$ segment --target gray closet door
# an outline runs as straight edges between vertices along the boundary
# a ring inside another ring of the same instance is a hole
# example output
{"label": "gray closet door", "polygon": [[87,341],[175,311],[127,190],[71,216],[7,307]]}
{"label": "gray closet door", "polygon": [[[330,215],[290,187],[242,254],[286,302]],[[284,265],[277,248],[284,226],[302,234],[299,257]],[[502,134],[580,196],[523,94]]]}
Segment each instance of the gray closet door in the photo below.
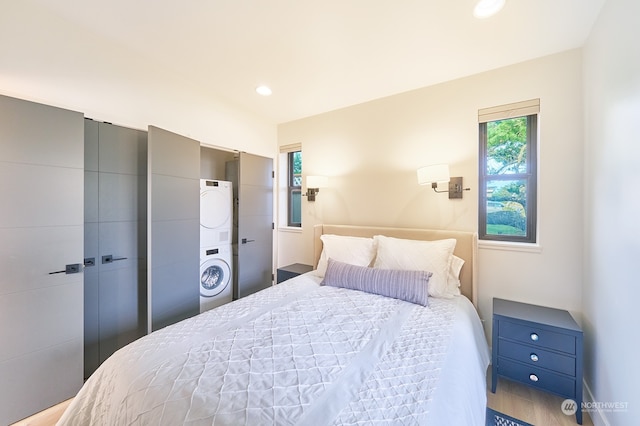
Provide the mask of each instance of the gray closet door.
{"label": "gray closet door", "polygon": [[[84,120],[83,114],[6,97],[0,96],[0,253],[0,424],[9,424],[74,396],[83,384],[83,275],[82,271],[83,241]],[[67,270],[65,265],[76,265],[69,268],[69,273],[50,273]]]}
{"label": "gray closet door", "polygon": [[149,161],[148,166],[148,192],[149,196],[148,215],[149,221],[148,240],[148,291],[149,331],[153,331],[199,313],[199,256],[200,198],[199,187],[200,165],[200,142],[154,127],[150,126],[148,132]]}
{"label": "gray closet door", "polygon": [[146,334],[146,258],[147,226],[146,222],[147,198],[147,137],[145,132],[90,120],[85,120],[85,264],[85,378],[89,375],[117,349]]}
{"label": "gray closet door", "polygon": [[239,159],[238,202],[238,237],[237,284],[234,290],[234,298],[241,298],[273,285],[273,159],[263,157],[242,152]]}

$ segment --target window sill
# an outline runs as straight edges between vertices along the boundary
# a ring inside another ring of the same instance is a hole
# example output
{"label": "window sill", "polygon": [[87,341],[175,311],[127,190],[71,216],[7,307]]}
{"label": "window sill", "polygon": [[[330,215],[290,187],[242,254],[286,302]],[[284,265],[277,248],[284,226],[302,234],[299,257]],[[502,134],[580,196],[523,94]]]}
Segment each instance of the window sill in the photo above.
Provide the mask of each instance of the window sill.
{"label": "window sill", "polygon": [[280,226],[278,228],[278,232],[285,232],[298,233],[302,233],[302,227],[281,226]]}
{"label": "window sill", "polygon": [[483,249],[496,250],[511,251],[533,253],[542,253],[542,247],[537,243],[533,244],[527,243],[507,242],[501,241],[479,240],[478,243],[478,249]]}

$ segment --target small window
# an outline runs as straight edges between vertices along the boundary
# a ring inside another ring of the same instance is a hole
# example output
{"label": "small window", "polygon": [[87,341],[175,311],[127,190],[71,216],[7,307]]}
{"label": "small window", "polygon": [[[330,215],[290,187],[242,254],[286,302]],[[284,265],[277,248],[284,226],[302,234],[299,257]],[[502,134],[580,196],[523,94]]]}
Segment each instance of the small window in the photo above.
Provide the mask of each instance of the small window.
{"label": "small window", "polygon": [[517,117],[513,117],[512,107],[507,105],[508,114],[512,117],[479,122],[480,156],[479,238],[485,240],[491,240],[530,243],[536,243],[537,207],[537,113]]}
{"label": "small window", "polygon": [[297,227],[301,227],[301,198],[302,176],[302,152],[300,151],[288,152],[288,226]]}

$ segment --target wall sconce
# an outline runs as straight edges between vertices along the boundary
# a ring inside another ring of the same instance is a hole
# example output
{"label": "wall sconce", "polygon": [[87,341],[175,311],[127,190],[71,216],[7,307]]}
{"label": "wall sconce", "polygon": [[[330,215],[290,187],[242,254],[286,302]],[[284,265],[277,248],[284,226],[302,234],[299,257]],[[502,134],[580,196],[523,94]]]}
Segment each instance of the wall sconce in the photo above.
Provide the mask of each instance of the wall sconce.
{"label": "wall sconce", "polygon": [[[463,188],[463,177],[450,177],[448,164],[439,164],[437,165],[424,166],[418,169],[417,172],[418,183],[421,185],[426,185],[430,183],[434,192],[441,193],[448,193],[450,199],[462,198],[464,190],[470,190],[470,188]],[[438,190],[437,188],[439,183],[448,183],[448,191]]]}
{"label": "wall sconce", "polygon": [[315,201],[316,194],[319,193],[320,188],[328,187],[328,178],[324,176],[307,176],[306,179],[307,186],[307,190],[306,194],[308,201]]}

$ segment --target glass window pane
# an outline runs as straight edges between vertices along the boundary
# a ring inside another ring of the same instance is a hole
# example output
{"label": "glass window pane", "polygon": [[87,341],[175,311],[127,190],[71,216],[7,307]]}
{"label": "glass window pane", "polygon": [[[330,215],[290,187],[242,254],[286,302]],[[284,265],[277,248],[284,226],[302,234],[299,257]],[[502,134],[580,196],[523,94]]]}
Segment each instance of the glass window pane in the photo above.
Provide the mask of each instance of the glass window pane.
{"label": "glass window pane", "polygon": [[291,191],[290,204],[291,207],[290,212],[291,216],[290,219],[290,226],[301,225],[301,191]]}
{"label": "glass window pane", "polygon": [[290,162],[289,168],[290,174],[290,186],[297,187],[302,187],[302,151],[297,151],[295,152],[291,152],[289,160]]}
{"label": "glass window pane", "polygon": [[527,173],[527,117],[519,117],[517,118],[500,120],[487,123],[487,168],[486,173],[489,175]]}
{"label": "glass window pane", "polygon": [[299,175],[302,173],[302,153],[301,151],[297,151],[292,153],[293,159],[293,165],[292,170],[293,168],[293,173]]}
{"label": "glass window pane", "polygon": [[288,170],[289,192],[288,207],[288,226],[301,227],[301,197],[302,177],[302,151],[297,151],[295,152],[290,152],[288,158]]}
{"label": "glass window pane", "polygon": [[527,226],[526,207],[527,189],[526,180],[487,180],[486,222],[486,235],[523,236],[527,236]]}

